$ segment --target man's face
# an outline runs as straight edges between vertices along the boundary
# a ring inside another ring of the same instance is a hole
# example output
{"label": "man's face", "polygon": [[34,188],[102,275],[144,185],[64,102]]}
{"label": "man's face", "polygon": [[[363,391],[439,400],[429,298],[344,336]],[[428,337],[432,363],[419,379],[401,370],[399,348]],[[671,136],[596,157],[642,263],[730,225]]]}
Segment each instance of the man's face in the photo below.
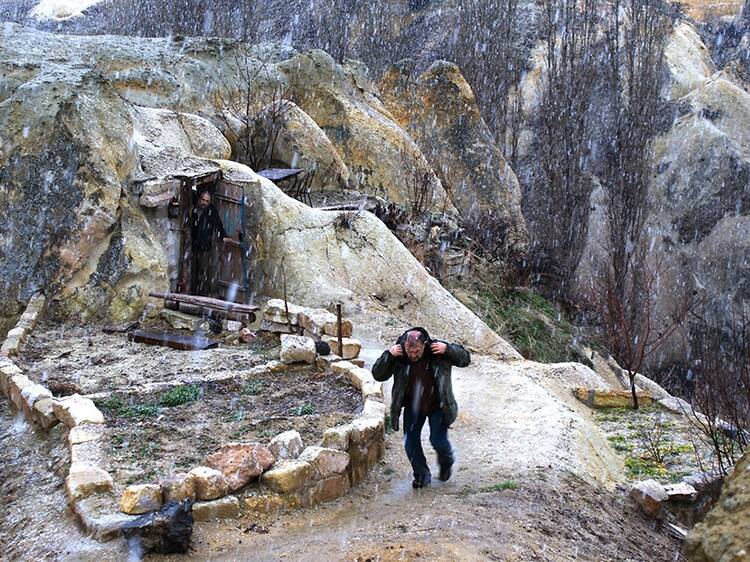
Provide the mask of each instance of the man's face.
{"label": "man's face", "polygon": [[210,204],[211,200],[211,195],[206,192],[205,192],[200,195],[198,204],[200,208],[204,208],[208,206]]}
{"label": "man's face", "polygon": [[420,360],[424,352],[425,346],[424,342],[411,341],[407,340],[404,346],[407,357],[411,362],[416,362]]}

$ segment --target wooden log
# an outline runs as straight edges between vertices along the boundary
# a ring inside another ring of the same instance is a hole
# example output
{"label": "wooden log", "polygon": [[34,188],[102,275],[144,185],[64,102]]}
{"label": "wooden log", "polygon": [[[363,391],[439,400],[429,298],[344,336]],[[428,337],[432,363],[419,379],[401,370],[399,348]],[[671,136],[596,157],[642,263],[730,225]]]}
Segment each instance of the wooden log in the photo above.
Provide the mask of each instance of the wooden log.
{"label": "wooden log", "polygon": [[215,348],[219,345],[217,341],[202,337],[158,332],[151,332],[143,330],[136,330],[128,334],[128,339],[135,342],[153,345],[159,345],[181,350],[202,350]]}
{"label": "wooden log", "polygon": [[149,296],[166,300],[171,300],[206,308],[244,313],[256,313],[260,308],[256,305],[237,303],[208,297],[204,297],[177,293],[168,293],[150,292]]}
{"label": "wooden log", "polygon": [[128,332],[138,327],[140,323],[139,321],[135,321],[128,323],[115,325],[105,326],[102,328],[102,332],[108,334],[123,333]]}
{"label": "wooden log", "polygon": [[215,309],[207,308],[180,302],[176,301],[165,301],[164,307],[171,310],[179,311],[184,313],[206,318],[223,320],[223,319],[242,322],[248,324],[254,323],[256,315],[252,313],[245,313]]}

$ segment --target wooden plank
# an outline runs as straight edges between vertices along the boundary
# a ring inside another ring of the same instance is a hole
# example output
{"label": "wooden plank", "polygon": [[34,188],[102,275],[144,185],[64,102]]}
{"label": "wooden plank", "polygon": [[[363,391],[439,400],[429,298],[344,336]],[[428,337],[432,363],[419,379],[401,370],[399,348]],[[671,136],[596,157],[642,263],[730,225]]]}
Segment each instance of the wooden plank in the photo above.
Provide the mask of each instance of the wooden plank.
{"label": "wooden plank", "polygon": [[300,174],[305,169],[288,168],[290,169],[276,168],[272,168],[268,169],[262,170],[256,173],[263,177],[273,181],[279,181],[291,178]]}
{"label": "wooden plank", "polygon": [[166,308],[202,317],[217,319],[224,319],[242,322],[248,324],[254,323],[256,315],[252,313],[242,313],[201,307],[175,301],[165,301],[164,307]]}
{"label": "wooden plank", "polygon": [[150,292],[149,296],[166,300],[171,300],[208,308],[244,313],[254,313],[260,310],[259,306],[252,304],[245,304],[237,303],[206,297],[176,293],[170,293]]}
{"label": "wooden plank", "polygon": [[216,348],[218,345],[218,341],[198,336],[192,336],[159,332],[151,332],[143,330],[136,330],[128,334],[128,339],[135,342],[168,347],[181,350],[202,350]]}

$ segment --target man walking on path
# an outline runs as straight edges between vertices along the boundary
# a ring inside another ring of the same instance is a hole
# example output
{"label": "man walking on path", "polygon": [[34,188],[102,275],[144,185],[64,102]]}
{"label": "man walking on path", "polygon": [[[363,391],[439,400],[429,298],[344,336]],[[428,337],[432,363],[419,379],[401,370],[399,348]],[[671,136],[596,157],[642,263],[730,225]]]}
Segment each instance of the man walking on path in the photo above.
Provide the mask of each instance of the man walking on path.
{"label": "man walking on path", "polygon": [[430,422],[430,442],[437,454],[440,469],[438,480],[445,481],[451,477],[454,458],[452,447],[448,439],[448,429],[457,417],[458,407],[452,391],[451,375],[452,367],[467,367],[470,362],[470,354],[460,345],[431,339],[425,329],[417,327],[405,332],[396,343],[383,353],[372,368],[373,377],[379,381],[385,381],[394,376],[391,400],[391,420],[393,429],[398,430],[400,413],[404,408],[404,420],[405,450],[413,469],[414,480],[412,486],[419,489],[430,483],[432,476],[421,445],[421,432],[426,420]]}
{"label": "man walking on path", "polygon": [[222,238],[225,242],[230,240],[225,231],[217,209],[211,202],[211,194],[207,191],[203,191],[199,196],[198,203],[191,212],[191,224],[193,271],[193,281],[192,294],[202,296],[211,296],[214,276],[211,271],[211,255],[214,239]]}

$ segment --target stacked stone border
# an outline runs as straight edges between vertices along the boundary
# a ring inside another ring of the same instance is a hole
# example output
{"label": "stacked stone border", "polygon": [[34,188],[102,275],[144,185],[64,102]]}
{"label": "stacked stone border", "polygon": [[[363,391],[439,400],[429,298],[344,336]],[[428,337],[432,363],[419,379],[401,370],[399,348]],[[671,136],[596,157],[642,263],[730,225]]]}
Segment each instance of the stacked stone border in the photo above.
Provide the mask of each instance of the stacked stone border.
{"label": "stacked stone border", "polygon": [[[187,473],[174,475],[156,482],[128,486],[118,501],[113,494],[113,479],[104,468],[106,461],[104,442],[106,431],[104,416],[91,399],[77,394],[56,399],[46,387],[29,379],[13,360],[45,310],[46,298],[40,294],[33,296],[14,328],[7,333],[0,356],[0,388],[27,421],[36,424],[46,431],[60,423],[66,426],[70,460],[65,486],[68,502],[83,526],[96,540],[105,541],[119,536],[123,525],[141,514],[160,509],[165,502],[189,498],[193,500],[193,514],[196,521],[238,517],[242,512],[269,513],[314,505],[341,497],[365,478],[368,472],[384,455],[386,406],[381,385],[356,357],[360,349],[360,343],[348,336],[341,350],[348,361],[337,355],[313,356],[315,366],[346,376],[361,393],[364,401],[363,411],[352,422],[326,429],[320,444],[303,447],[298,432],[288,431],[274,437],[267,448],[259,444],[227,444],[210,458],[223,452],[244,448],[271,455],[268,462],[260,463],[258,484],[231,492],[233,488],[227,473],[208,466],[197,466]],[[314,341],[326,340],[334,347],[330,312],[287,305],[308,313],[299,315],[306,327],[300,329],[299,318],[295,318],[294,327]],[[264,371],[278,372],[295,366],[283,359],[250,369],[249,374]],[[269,301],[265,315],[278,319],[278,301]],[[342,333],[351,336],[352,324],[348,320],[343,323]],[[275,331],[281,324],[269,325],[266,320],[265,330]],[[288,332],[288,321],[279,332]]]}

